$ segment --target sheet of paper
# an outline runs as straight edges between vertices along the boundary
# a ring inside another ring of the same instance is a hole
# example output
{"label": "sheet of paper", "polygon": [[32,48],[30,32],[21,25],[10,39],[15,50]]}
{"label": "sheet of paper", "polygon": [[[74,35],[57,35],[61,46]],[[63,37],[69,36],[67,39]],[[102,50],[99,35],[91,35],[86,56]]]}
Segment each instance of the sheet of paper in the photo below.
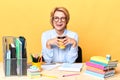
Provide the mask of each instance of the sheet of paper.
{"label": "sheet of paper", "polygon": [[51,70],[61,65],[62,64],[45,64],[41,66],[43,70]]}
{"label": "sheet of paper", "polygon": [[70,71],[81,71],[83,64],[81,63],[71,63],[73,64],[68,63],[64,63],[57,69],[61,70]]}

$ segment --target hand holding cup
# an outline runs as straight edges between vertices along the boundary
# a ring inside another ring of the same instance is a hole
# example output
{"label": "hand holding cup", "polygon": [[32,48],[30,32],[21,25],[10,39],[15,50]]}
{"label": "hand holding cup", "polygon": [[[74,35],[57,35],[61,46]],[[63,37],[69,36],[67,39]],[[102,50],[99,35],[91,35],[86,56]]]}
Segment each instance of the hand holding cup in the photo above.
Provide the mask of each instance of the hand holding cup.
{"label": "hand holding cup", "polygon": [[57,37],[58,39],[59,48],[61,49],[65,49],[64,40],[65,37],[66,39],[66,36],[59,36]]}

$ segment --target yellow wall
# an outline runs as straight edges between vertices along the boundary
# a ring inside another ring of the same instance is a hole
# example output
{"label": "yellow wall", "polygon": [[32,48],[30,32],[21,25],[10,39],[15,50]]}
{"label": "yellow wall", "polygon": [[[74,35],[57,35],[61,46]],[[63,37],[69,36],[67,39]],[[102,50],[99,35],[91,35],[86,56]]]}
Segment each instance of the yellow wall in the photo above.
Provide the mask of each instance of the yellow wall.
{"label": "yellow wall", "polygon": [[[107,54],[111,54],[113,58],[119,59],[120,60],[120,14],[120,0],[0,0],[0,49],[0,61],[2,61],[2,55],[3,57],[2,50],[2,36],[15,36],[17,37],[21,35],[25,37],[27,40],[27,48],[28,56],[31,53],[40,53],[41,49],[40,37],[42,32],[52,28],[49,22],[50,17],[50,13],[53,8],[57,6],[61,6],[65,7],[69,10],[71,17],[70,22],[68,25],[68,29],[69,29],[78,33],[79,35],[79,44],[81,47],[83,51],[83,61],[88,61],[91,56],[96,55],[100,55],[104,56]],[[28,61],[30,61],[30,57],[29,56]]]}

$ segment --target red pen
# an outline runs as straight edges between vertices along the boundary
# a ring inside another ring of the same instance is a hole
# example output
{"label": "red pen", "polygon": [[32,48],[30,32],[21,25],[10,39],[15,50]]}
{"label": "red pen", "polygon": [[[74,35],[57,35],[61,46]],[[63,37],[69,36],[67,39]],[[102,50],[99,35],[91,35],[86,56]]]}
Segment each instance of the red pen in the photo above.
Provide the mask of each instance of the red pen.
{"label": "red pen", "polygon": [[63,77],[73,76],[77,75],[81,75],[79,74],[65,74],[67,75],[63,75]]}

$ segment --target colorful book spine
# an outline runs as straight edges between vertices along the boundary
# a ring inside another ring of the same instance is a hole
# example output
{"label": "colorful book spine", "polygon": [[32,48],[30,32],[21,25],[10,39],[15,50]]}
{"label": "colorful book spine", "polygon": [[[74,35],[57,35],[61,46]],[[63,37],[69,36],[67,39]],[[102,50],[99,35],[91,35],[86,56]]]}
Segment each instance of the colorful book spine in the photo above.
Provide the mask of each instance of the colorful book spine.
{"label": "colorful book spine", "polygon": [[10,67],[11,63],[11,53],[9,49],[6,54],[7,54],[5,66],[6,69],[5,74],[6,76],[10,76],[10,75],[11,69],[10,71],[11,65]]}
{"label": "colorful book spine", "polygon": [[97,56],[93,56],[93,58],[92,56],[90,60],[98,61],[99,62],[107,64],[110,62],[105,58],[107,57]]}
{"label": "colorful book spine", "polygon": [[16,51],[17,63],[17,75],[22,75],[22,44],[20,40],[18,39],[20,38],[16,38],[15,45],[16,43]]}
{"label": "colorful book spine", "polygon": [[32,72],[28,70],[27,71],[27,76],[30,78],[40,78],[41,76],[40,77],[41,72],[40,71]]}
{"label": "colorful book spine", "polygon": [[89,61],[91,62],[105,66],[115,68],[113,67],[117,67],[118,61],[113,61],[108,64],[107,64],[100,62],[92,60]]}
{"label": "colorful book spine", "polygon": [[89,61],[100,66],[103,66],[104,68],[104,70],[113,68],[117,67],[117,64],[116,63],[114,64],[109,65],[95,61],[91,60]]}
{"label": "colorful book spine", "polygon": [[111,73],[115,73],[115,69],[105,70],[103,70],[96,68],[88,66],[87,65],[87,70],[92,71],[98,73],[107,75],[107,74]]}
{"label": "colorful book spine", "polygon": [[86,65],[89,66],[101,69],[102,70],[106,70],[107,68],[105,66],[91,62],[86,62]]}
{"label": "colorful book spine", "polygon": [[102,78],[106,77],[102,74],[100,74],[87,70],[86,69],[85,73],[95,76]]}
{"label": "colorful book spine", "polygon": [[108,66],[108,64],[100,62],[94,60],[90,60],[90,62],[91,62],[102,65],[103,66]]}
{"label": "colorful book spine", "polygon": [[17,75],[17,71],[16,70],[17,68],[16,59],[17,61],[16,56],[16,49],[14,44],[12,42],[9,46],[11,53],[11,63],[10,67],[11,65],[11,70],[10,75]]}
{"label": "colorful book spine", "polygon": [[105,74],[106,71],[96,68],[88,66],[87,65],[87,70],[88,70],[102,74]]}
{"label": "colorful book spine", "polygon": [[92,71],[86,70],[85,73],[95,76],[102,78],[106,78],[114,75],[114,74],[115,73],[111,72],[108,74],[100,74]]}

